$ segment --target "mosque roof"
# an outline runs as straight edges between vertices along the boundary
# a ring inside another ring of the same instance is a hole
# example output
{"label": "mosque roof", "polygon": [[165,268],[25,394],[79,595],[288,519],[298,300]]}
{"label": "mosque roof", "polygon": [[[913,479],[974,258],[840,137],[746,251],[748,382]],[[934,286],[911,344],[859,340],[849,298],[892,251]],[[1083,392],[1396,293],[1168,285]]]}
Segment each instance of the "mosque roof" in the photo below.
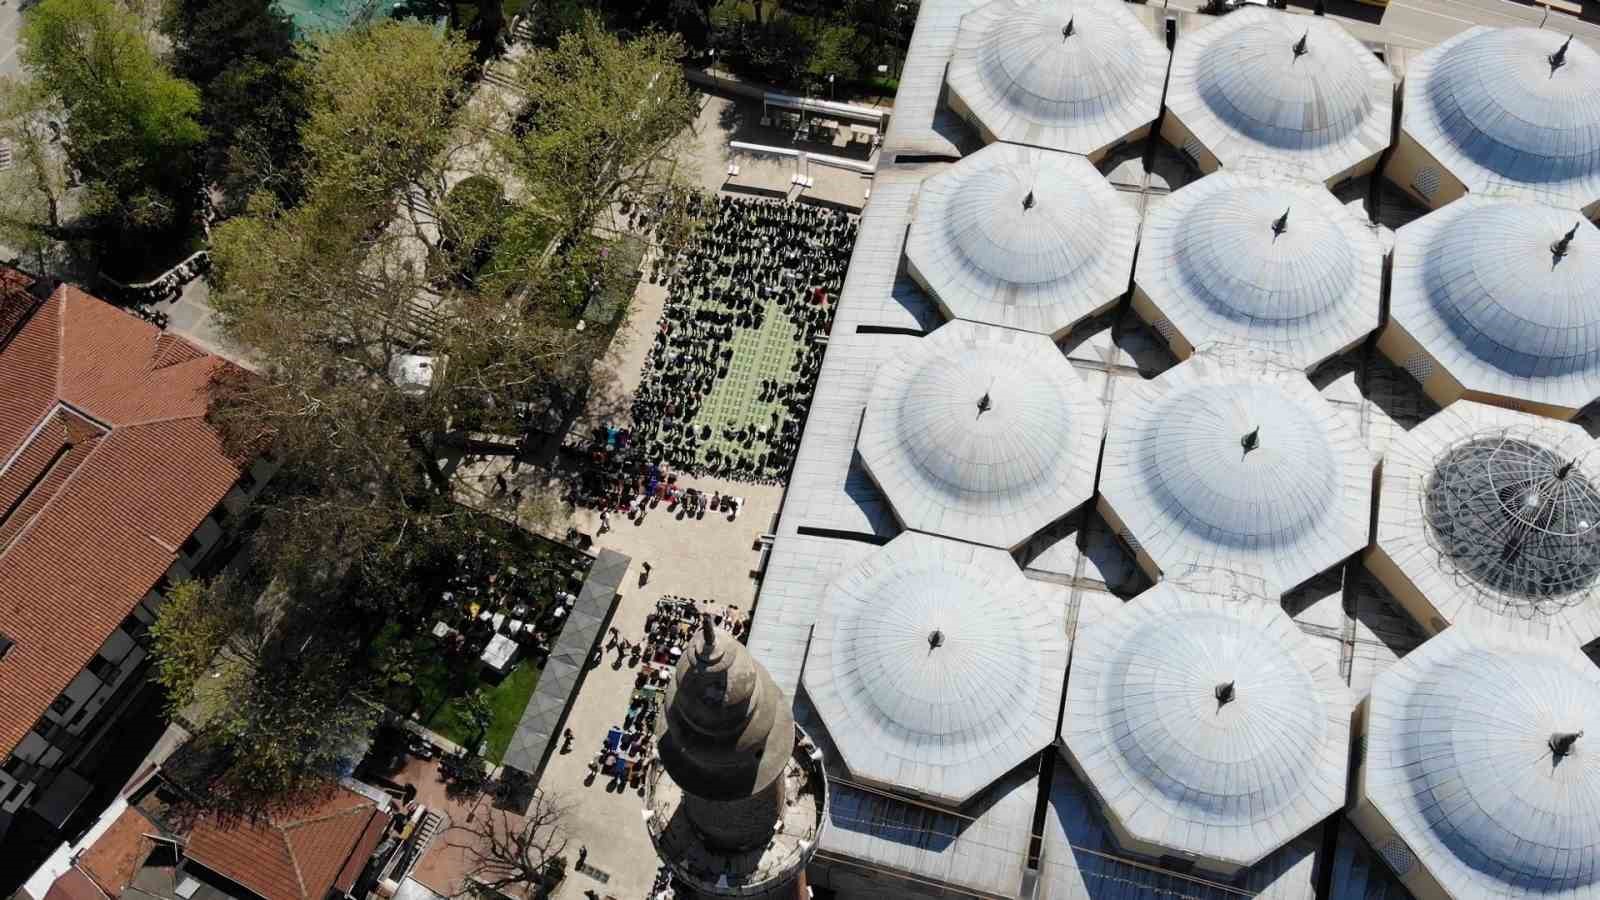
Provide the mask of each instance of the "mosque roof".
{"label": "mosque roof", "polygon": [[1600,755],[1594,742],[1600,734],[1600,671],[1574,645],[1558,645],[1525,636],[1454,626],[1427,641],[1377,678],[1369,702],[1365,757],[1365,788],[1367,797],[1412,852],[1409,856],[1386,853],[1403,867],[1420,862],[1451,896],[1462,898],[1593,897],[1600,893],[1600,827],[1594,812],[1600,808]]}
{"label": "mosque roof", "polygon": [[1320,183],[1224,170],[1199,180],[1174,193],[1150,213],[1144,227],[1135,281],[1171,325],[1194,347],[1212,343],[1264,347],[1307,369],[1362,339],[1378,325],[1383,251],[1375,234]]}
{"label": "mosque roof", "polygon": [[1578,425],[1471,402],[1458,402],[1433,416],[1390,445],[1385,458],[1380,496],[1376,545],[1427,600],[1444,624],[1465,624],[1515,631],[1581,646],[1600,636],[1600,475],[1595,441]]}
{"label": "mosque roof", "polygon": [[1200,354],[1154,379],[1134,386],[1121,413],[1109,423],[1099,491],[1126,531],[1124,538],[1147,554],[1163,572],[1192,564],[1259,576],[1265,592],[1275,597],[1346,558],[1367,544],[1371,467],[1362,439],[1297,369],[1254,360],[1245,354]]}
{"label": "mosque roof", "polygon": [[1247,5],[1185,35],[1176,43],[1165,104],[1190,132],[1227,168],[1254,159],[1310,180],[1326,181],[1383,150],[1389,144],[1393,101],[1393,76],[1376,56],[1331,18],[1295,15]]}
{"label": "mosque roof", "polygon": [[1353,698],[1338,676],[1333,657],[1320,651],[1276,603],[1250,602],[1184,589],[1164,581],[1125,605],[1112,616],[1082,630],[1075,642],[1061,735],[1068,752],[1114,819],[1137,840],[1238,866],[1251,865],[1323,820],[1344,804]]}
{"label": "mosque roof", "polygon": [[863,463],[905,527],[1003,548],[1012,548],[1093,496],[1095,465],[1103,421],[1102,409],[1050,338],[1043,335],[960,321],[947,323],[883,365],[872,388],[857,444]]}
{"label": "mosque roof", "polygon": [[1600,290],[1600,232],[1578,213],[1508,198],[1468,195],[1399,229],[1396,235],[1391,286],[1391,317],[1468,391],[1571,409],[1580,408],[1600,395],[1600,307],[1592,299]]}
{"label": "mosque roof", "polygon": [[910,272],[937,301],[945,315],[1059,336],[1077,322],[1106,307],[1126,291],[1132,270],[1138,214],[1083,157],[1006,144],[993,144],[960,161],[923,184],[905,249]]}
{"label": "mosque roof", "polygon": [[1064,617],[1060,605],[1048,606],[1006,552],[907,531],[844,573],[826,589],[803,675],[804,688],[852,776],[953,805],[962,804],[1053,740],[1067,655]]}
{"label": "mosque roof", "polygon": [[1158,116],[1168,60],[1167,51],[1153,33],[1119,0],[993,0],[964,16],[947,73],[949,91],[996,140],[1092,155],[1147,126]]}
{"label": "mosque roof", "polygon": [[1553,30],[1477,26],[1436,45],[1407,64],[1401,127],[1474,193],[1510,188],[1525,190],[1544,203],[1579,209],[1600,200],[1600,104],[1595,101],[1595,84],[1600,81],[1600,55],[1583,41]]}

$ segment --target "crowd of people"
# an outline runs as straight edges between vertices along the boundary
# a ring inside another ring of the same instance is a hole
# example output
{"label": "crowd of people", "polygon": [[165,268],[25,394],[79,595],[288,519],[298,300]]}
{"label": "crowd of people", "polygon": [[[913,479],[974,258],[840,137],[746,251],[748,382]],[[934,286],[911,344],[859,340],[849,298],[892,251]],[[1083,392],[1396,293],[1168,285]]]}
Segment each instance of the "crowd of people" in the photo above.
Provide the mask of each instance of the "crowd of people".
{"label": "crowd of people", "polygon": [[[632,412],[635,442],[649,461],[666,463],[678,471],[757,483],[776,483],[786,475],[799,442],[801,428],[821,365],[823,346],[817,339],[828,332],[857,231],[856,216],[827,208],[794,202],[724,196],[692,195],[688,211],[705,223],[687,250],[651,276],[669,287],[664,313],[647,358]],[[703,419],[707,397],[737,367],[735,341],[743,332],[762,330],[774,314],[788,319],[797,347],[788,371],[762,373],[751,400],[756,407],[748,420]]]}

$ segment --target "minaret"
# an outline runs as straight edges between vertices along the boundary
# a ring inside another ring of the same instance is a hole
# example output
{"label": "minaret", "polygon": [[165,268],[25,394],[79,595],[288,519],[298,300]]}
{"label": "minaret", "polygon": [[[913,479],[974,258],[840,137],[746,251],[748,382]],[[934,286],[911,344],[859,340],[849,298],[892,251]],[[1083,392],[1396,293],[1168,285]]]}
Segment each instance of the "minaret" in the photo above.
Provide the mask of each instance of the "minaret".
{"label": "minaret", "polygon": [[708,617],[681,656],[658,723],[660,767],[650,777],[644,817],[659,856],[697,897],[798,897],[805,867],[815,850],[826,811],[826,785],[820,754],[795,724],[791,706],[768,673],[731,634],[716,631]]}

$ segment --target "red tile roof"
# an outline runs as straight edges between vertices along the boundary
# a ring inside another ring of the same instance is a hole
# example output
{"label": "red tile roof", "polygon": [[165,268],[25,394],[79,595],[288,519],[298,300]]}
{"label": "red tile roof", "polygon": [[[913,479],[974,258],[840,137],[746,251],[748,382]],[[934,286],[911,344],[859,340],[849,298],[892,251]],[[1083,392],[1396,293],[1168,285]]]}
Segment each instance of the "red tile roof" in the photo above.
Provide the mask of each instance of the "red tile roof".
{"label": "red tile roof", "polygon": [[266,900],[322,900],[335,885],[346,891],[354,883],[388,825],[389,815],[379,810],[374,800],[340,787],[324,798],[260,823],[240,823],[224,826],[206,819],[193,827],[185,854],[188,858],[252,891]]}
{"label": "red tile roof", "polygon": [[61,286],[32,313],[10,341],[0,346],[0,627],[15,644],[0,662],[0,756],[7,755],[173,562],[177,550],[236,481],[240,472],[204,419],[210,380],[227,363],[69,286]]}
{"label": "red tile roof", "polygon": [[88,847],[78,856],[75,870],[87,875],[97,886],[98,890],[113,898],[121,895],[140,871],[155,844],[150,835],[159,835],[162,831],[137,809],[131,806],[123,810],[116,820]]}
{"label": "red tile roof", "polygon": [[77,868],[73,868],[60,875],[47,891],[43,900],[106,900],[107,895],[100,890],[90,878]]}

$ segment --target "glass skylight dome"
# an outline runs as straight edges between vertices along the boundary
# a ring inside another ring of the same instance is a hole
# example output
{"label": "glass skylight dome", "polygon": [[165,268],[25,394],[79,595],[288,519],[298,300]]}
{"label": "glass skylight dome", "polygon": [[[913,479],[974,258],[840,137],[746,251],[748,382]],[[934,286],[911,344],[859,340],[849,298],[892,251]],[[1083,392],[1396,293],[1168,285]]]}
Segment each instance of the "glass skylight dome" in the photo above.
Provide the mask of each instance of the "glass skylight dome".
{"label": "glass skylight dome", "polygon": [[955,806],[963,803],[1053,740],[1067,653],[1064,615],[1060,604],[1047,605],[1006,552],[907,531],[842,575],[827,588],[811,641],[802,683],[852,776]]}
{"label": "glass skylight dome", "polygon": [[946,77],[953,106],[971,118],[988,139],[1019,143],[1093,156],[1149,126],[1158,114],[1169,55],[1153,33],[1119,0],[993,0],[964,17]]}
{"label": "glass skylight dome", "polygon": [[1101,407],[1051,340],[1042,335],[958,321],[948,323],[883,365],[869,398],[857,446],[864,464],[905,527],[1009,549],[1081,504],[1093,494],[1094,470],[1103,419]]}
{"label": "glass skylight dome", "polygon": [[1326,181],[1361,167],[1389,145],[1393,88],[1393,76],[1375,55],[1330,18],[1295,15],[1249,5],[1190,32],[1176,42],[1166,103],[1182,124],[1226,167],[1254,160],[1310,180]]}
{"label": "glass skylight dome", "polygon": [[948,316],[1060,336],[1074,324],[1110,306],[1126,291],[1132,268],[1138,218],[1136,212],[1083,157],[1006,144],[992,144],[923,183],[906,247],[908,270]]}

